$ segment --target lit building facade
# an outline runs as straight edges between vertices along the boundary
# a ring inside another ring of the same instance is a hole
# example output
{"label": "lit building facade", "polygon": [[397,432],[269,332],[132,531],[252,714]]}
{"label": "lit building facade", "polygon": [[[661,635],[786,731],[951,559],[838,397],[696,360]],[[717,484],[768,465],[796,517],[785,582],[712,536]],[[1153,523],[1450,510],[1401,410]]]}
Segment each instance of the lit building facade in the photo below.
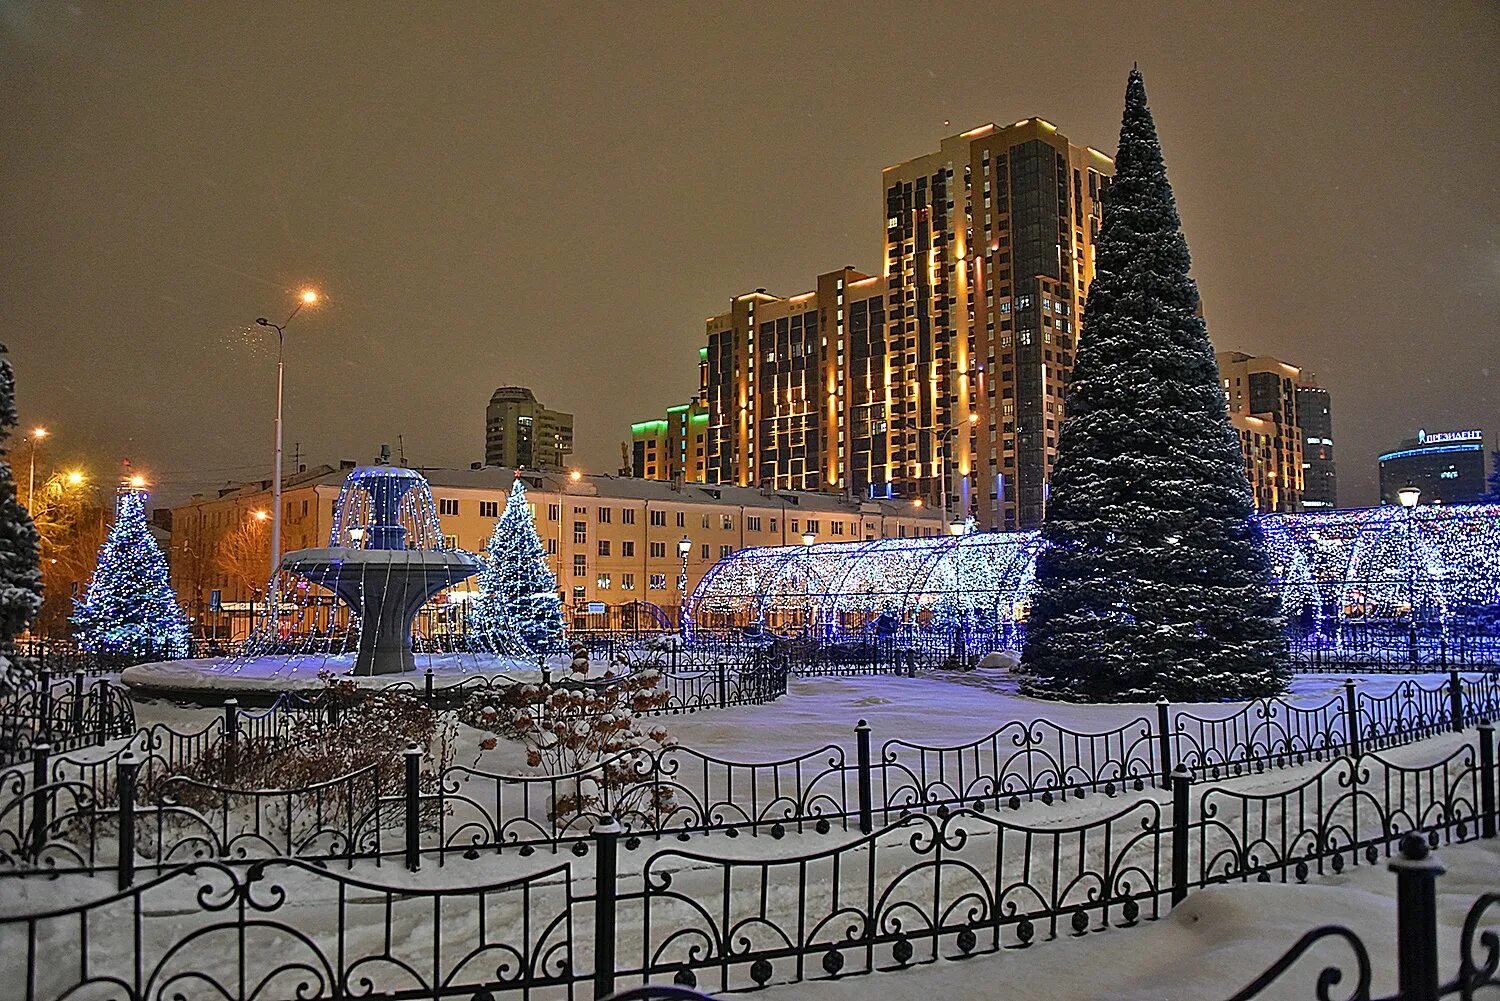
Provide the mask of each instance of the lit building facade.
{"label": "lit building facade", "polygon": [[500,387],[495,390],[486,410],[485,465],[560,472],[573,450],[573,415],[551,410],[538,403],[532,391],[524,387]]}
{"label": "lit building facade", "polygon": [[1404,487],[1415,486],[1421,491],[1420,504],[1465,504],[1480,501],[1487,494],[1487,461],[1488,449],[1484,432],[1476,429],[1431,433],[1420,429],[1414,437],[1403,441],[1398,448],[1379,457],[1380,504],[1399,504],[1399,493]]}
{"label": "lit building facade", "polygon": [[[691,545],[687,562],[689,592],[714,562],[747,547],[801,544],[807,534],[816,542],[933,537],[942,531],[934,510],[909,502],[848,500],[826,494],[701,484],[667,483],[632,477],[522,472],[527,497],[573,626],[599,628],[621,623],[623,607],[646,601],[673,623],[683,596],[676,586],[683,566],[678,546],[685,537]],[[218,628],[219,635],[243,634],[257,591],[222,568],[227,539],[272,504],[268,482],[232,485],[213,495],[200,495],[172,509],[171,569],[174,587],[200,629]],[[482,552],[504,508],[514,475],[508,468],[422,470],[433,494],[441,530],[450,547]],[[283,491],[285,551],[326,545],[334,511],[348,469],[323,466],[287,483]],[[221,612],[211,611],[210,593],[221,590]]]}
{"label": "lit building facade", "polygon": [[972,512],[980,526],[1006,530],[1038,526],[1043,518],[1065,396],[1093,271],[1103,196],[1113,177],[1113,161],[1095,149],[1077,146],[1045,119],[1029,118],[1004,127],[988,125],[943,140],[937,152],[885,168],[883,175],[891,379],[889,393],[891,493],[932,498],[942,492],[939,479],[946,465],[955,518]]}
{"label": "lit building facade", "polygon": [[1307,510],[1333,509],[1337,507],[1337,479],[1334,455],[1333,424],[1331,398],[1328,390],[1309,380],[1298,384],[1295,391],[1298,422],[1302,430],[1303,468],[1303,507]]}
{"label": "lit building facade", "polygon": [[633,424],[628,456],[630,476],[653,480],[674,480],[687,483],[701,483],[706,481],[706,466],[708,423],[707,407],[696,397],[691,403],[667,408],[665,417]]}
{"label": "lit building facade", "polygon": [[1232,425],[1238,430],[1245,455],[1247,474],[1256,493],[1256,509],[1263,513],[1294,513],[1302,510],[1303,478],[1303,436],[1297,410],[1297,387],[1301,379],[1301,369],[1275,358],[1221,351],[1217,356],[1221,384],[1225,393]]}

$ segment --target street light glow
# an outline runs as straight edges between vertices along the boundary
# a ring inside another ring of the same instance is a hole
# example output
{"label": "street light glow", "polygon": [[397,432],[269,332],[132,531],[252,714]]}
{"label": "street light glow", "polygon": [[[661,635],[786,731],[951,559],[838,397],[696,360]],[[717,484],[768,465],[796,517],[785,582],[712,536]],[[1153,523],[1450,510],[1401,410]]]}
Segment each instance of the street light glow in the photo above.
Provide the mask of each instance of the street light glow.
{"label": "street light glow", "polygon": [[32,439],[42,439],[48,436],[48,430],[44,427],[35,427],[32,432]]}
{"label": "street light glow", "polygon": [[66,483],[70,486],[77,486],[82,484],[84,480],[83,474],[79,471],[71,471],[66,474]]}
{"label": "street light glow", "polygon": [[147,484],[145,477],[136,473],[129,478],[129,485],[134,488],[141,488],[146,486]]}
{"label": "street light glow", "polygon": [[581,471],[577,469],[572,469],[569,474],[570,481],[576,482],[580,481],[582,477]]}
{"label": "street light glow", "polygon": [[302,303],[309,305],[313,305],[318,302],[319,296],[316,290],[312,289],[307,289],[302,291],[300,296]]}
{"label": "street light glow", "polygon": [[259,521],[264,521],[268,519],[269,515],[265,510],[258,509],[252,512],[252,516]]}

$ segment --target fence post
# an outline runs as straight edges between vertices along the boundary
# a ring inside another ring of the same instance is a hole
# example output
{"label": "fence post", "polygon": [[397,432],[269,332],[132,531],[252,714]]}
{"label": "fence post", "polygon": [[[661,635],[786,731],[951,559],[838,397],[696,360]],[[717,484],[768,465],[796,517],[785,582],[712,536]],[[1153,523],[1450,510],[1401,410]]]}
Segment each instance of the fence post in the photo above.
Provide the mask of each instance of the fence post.
{"label": "fence post", "polygon": [[1391,860],[1387,867],[1397,875],[1398,988],[1403,1001],[1437,1001],[1439,994],[1435,881],[1446,869],[1431,852],[1426,837],[1413,831],[1402,837],[1399,856]]}
{"label": "fence post", "polygon": [[425,671],[424,677],[425,695],[427,702],[430,703],[434,700],[434,674],[433,669],[429,666]]}
{"label": "fence post", "polygon": [[39,733],[43,740],[49,740],[51,735],[52,698],[51,689],[51,672],[45,667],[37,673],[40,692],[40,726]]}
{"label": "fence post", "polygon": [[1171,897],[1173,908],[1184,901],[1189,887],[1188,877],[1189,805],[1192,779],[1185,765],[1178,765],[1170,775],[1173,794],[1172,819],[1173,836],[1171,852],[1172,874]]}
{"label": "fence post", "polygon": [[1358,757],[1360,753],[1360,742],[1358,712],[1358,697],[1353,678],[1346,678],[1344,685],[1346,721],[1346,734],[1350,757]]}
{"label": "fence post", "polygon": [[623,830],[613,816],[606,814],[601,817],[594,829],[596,845],[594,958],[594,997],[600,1000],[613,994],[615,989],[616,950],[618,840]]}
{"label": "fence post", "polygon": [[1462,732],[1464,728],[1464,720],[1463,715],[1464,709],[1462,685],[1458,670],[1456,668],[1449,671],[1449,687],[1451,728],[1454,733]]}
{"label": "fence post", "polygon": [[135,806],[137,777],[140,764],[134,753],[128,750],[119,758],[117,769],[118,849],[117,887],[122,891],[132,885],[135,868]]}
{"label": "fence post", "polygon": [[860,719],[855,727],[857,752],[859,828],[862,834],[870,834],[873,829],[871,750],[870,743],[870,728],[865,719]]}
{"label": "fence post", "polygon": [[1488,720],[1482,720],[1478,726],[1480,749],[1480,757],[1481,835],[1486,838],[1495,838],[1497,834],[1497,782],[1494,727]]}
{"label": "fence post", "polygon": [[32,788],[33,810],[28,841],[31,859],[35,860],[39,857],[46,842],[46,834],[50,816],[50,793],[45,790],[51,746],[46,741],[34,745],[32,763]]}
{"label": "fence post", "polygon": [[420,869],[419,816],[420,773],[421,767],[422,749],[414,742],[409,744],[405,752],[405,772],[404,793],[405,815],[405,856],[406,866],[409,871],[416,872]]}
{"label": "fence post", "polygon": [[1159,699],[1156,705],[1157,713],[1157,735],[1161,788],[1166,789],[1171,788],[1171,780],[1173,768],[1170,735],[1170,706],[1166,699]]}
{"label": "fence post", "polygon": [[717,670],[717,680],[716,682],[718,707],[723,708],[728,706],[727,664],[721,658],[718,663]]}
{"label": "fence post", "polygon": [[239,709],[237,699],[233,698],[227,698],[224,704],[223,731],[228,769],[231,775],[237,767],[237,754],[239,739]]}
{"label": "fence post", "polygon": [[74,673],[72,689],[73,695],[73,701],[71,709],[71,718],[72,732],[70,736],[76,739],[82,735],[82,729],[85,691],[83,670],[79,670]]}

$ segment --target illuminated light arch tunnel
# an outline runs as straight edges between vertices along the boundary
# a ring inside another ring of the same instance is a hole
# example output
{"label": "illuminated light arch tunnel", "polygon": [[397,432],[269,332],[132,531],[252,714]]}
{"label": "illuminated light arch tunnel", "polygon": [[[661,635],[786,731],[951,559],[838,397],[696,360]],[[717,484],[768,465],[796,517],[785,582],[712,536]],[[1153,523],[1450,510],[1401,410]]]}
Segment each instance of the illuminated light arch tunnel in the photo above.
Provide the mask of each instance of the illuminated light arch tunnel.
{"label": "illuminated light arch tunnel", "polygon": [[[852,637],[962,631],[993,648],[1017,649],[1030,603],[1040,539],[1035,531],[750,548],[720,560],[703,578],[687,604],[693,629],[760,627],[776,633],[806,635],[833,642]],[[1388,507],[1261,517],[1294,647],[1353,651],[1462,642],[1500,657],[1500,505]]]}

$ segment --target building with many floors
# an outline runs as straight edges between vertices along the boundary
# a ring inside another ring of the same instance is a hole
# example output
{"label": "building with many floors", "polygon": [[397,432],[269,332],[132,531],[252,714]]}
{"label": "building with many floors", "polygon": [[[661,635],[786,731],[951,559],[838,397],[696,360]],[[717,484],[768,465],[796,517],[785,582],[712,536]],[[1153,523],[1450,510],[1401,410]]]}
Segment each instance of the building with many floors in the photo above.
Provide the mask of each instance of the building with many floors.
{"label": "building with many floors", "polygon": [[1302,503],[1305,510],[1333,509],[1337,507],[1337,479],[1334,455],[1333,424],[1331,399],[1328,391],[1310,378],[1295,387],[1297,418],[1302,431],[1303,468],[1303,484]]}
{"label": "building with many floors", "polygon": [[787,297],[759,289],[732,298],[728,311],[707,320],[707,349],[701,357],[700,394],[707,408],[706,482],[936,503],[946,494],[954,522],[972,514],[981,529],[1030,528],[1040,524],[1094,257],[1103,195],[1114,173],[1111,159],[1093,148],[1077,146],[1048,121],[1032,117],[1007,126],[987,125],[942,140],[937,151],[887,167],[882,173],[883,273],[871,275],[847,266],[818,276],[812,289]]}
{"label": "building with many floors", "polygon": [[573,415],[548,409],[540,404],[531,390],[524,387],[500,387],[495,390],[486,409],[485,465],[560,472],[573,450]]}
{"label": "building with many floors", "polygon": [[1437,432],[1429,432],[1419,429],[1415,437],[1403,440],[1398,448],[1379,457],[1380,504],[1399,504],[1401,490],[1412,485],[1420,490],[1419,502],[1425,504],[1461,504],[1478,502],[1487,495],[1487,457],[1489,453],[1485,432],[1477,429]]}
{"label": "building with many floors", "polygon": [[[614,610],[638,601],[651,602],[672,622],[683,599],[676,586],[682,567],[677,544],[686,538],[690,544],[687,579],[689,591],[714,562],[745,547],[816,542],[935,536],[941,531],[935,510],[910,501],[850,500],[826,494],[706,484],[683,484],[619,476],[522,472],[528,500],[574,626],[603,627],[615,620]],[[244,631],[252,602],[263,597],[253,581],[269,577],[269,536],[257,532],[272,504],[268,481],[230,485],[172,508],[170,562],[174,587],[196,624]],[[484,548],[504,508],[515,475],[509,468],[422,469],[433,494],[441,527],[448,544],[478,553]],[[283,551],[326,545],[341,487],[352,463],[339,467],[320,466],[289,478],[283,488]],[[262,540],[264,557],[248,571],[242,565],[245,538]],[[221,612],[213,612],[211,594],[219,590]]]}
{"label": "building with many floors", "polygon": [[1239,352],[1219,352],[1216,358],[1232,424],[1238,432],[1245,455],[1246,471],[1260,512],[1296,512],[1302,510],[1303,476],[1303,435],[1297,412],[1297,387],[1302,378],[1300,368],[1267,356],[1254,356]]}

